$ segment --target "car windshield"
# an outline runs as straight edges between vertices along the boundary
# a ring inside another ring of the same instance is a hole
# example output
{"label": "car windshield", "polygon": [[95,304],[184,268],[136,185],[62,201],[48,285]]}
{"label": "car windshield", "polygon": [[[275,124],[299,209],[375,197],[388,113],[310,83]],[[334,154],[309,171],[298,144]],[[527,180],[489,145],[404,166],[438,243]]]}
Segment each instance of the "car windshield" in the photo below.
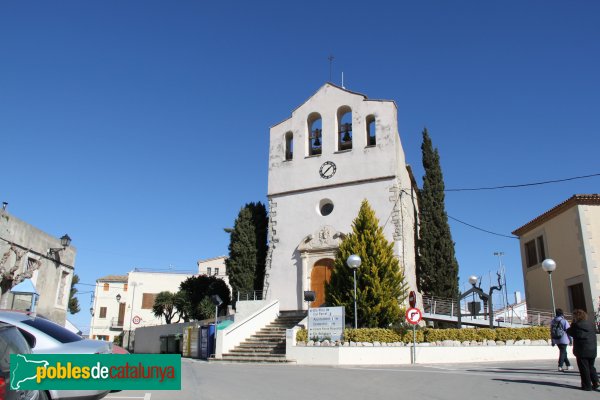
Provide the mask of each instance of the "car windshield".
{"label": "car windshield", "polygon": [[56,340],[62,343],[69,343],[79,341],[84,339],[76,334],[48,320],[41,318],[36,318],[32,319],[26,320],[22,322],[50,336]]}

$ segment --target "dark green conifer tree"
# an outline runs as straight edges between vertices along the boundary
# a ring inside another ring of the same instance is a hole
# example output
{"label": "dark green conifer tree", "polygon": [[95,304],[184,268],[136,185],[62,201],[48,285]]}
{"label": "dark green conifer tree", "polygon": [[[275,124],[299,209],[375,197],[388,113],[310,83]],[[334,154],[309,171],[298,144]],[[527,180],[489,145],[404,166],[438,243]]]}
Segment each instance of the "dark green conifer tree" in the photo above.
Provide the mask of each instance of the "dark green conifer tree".
{"label": "dark green conifer tree", "polygon": [[335,260],[330,282],[326,286],[326,300],[328,304],[336,306],[341,305],[345,306],[347,322],[354,321],[354,286],[353,273],[346,263],[347,258],[353,254],[359,255],[362,262],[356,273],[357,279],[357,291],[358,327],[386,327],[400,320],[400,305],[405,299],[407,295],[407,288],[399,261],[393,253],[393,244],[388,242],[383,233],[383,229],[379,226],[379,222],[368,202],[364,199],[357,217],[353,222],[352,233],[346,236],[340,245]]}
{"label": "dark green conifer tree", "polygon": [[250,293],[255,290],[262,291],[265,271],[265,263],[267,251],[267,215],[265,207],[262,203],[247,203],[240,211],[235,221],[233,229],[224,229],[230,233],[229,255],[226,264],[229,282],[233,290],[235,299],[238,293]]}
{"label": "dark green conifer tree", "polygon": [[425,173],[423,180],[423,188],[418,192],[419,206],[419,234],[417,258],[417,282],[419,291],[423,294],[448,298],[457,297],[459,293],[458,278],[458,265],[455,255],[455,250],[445,209],[445,188],[438,150],[433,148],[432,142],[425,127],[423,132],[422,153],[422,160]]}

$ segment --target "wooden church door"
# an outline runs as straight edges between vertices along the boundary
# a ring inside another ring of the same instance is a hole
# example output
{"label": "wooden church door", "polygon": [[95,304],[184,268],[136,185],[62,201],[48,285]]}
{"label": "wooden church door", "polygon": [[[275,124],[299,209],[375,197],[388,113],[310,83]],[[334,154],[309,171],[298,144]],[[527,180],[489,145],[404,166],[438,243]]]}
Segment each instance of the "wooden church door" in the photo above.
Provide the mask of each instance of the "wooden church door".
{"label": "wooden church door", "polygon": [[318,307],[325,303],[325,284],[328,283],[331,277],[331,272],[333,268],[334,260],[330,259],[322,259],[317,261],[313,267],[311,273],[311,290],[315,292],[315,301],[311,303],[311,308]]}

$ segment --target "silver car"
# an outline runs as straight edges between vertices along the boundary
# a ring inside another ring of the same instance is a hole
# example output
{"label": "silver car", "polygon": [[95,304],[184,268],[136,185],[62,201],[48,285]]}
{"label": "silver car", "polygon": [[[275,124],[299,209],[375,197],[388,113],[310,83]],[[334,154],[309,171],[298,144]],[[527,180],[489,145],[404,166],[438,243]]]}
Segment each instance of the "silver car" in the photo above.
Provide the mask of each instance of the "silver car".
{"label": "silver car", "polygon": [[[0,322],[6,322],[17,327],[30,343],[34,343],[32,350],[34,354],[112,354],[112,343],[103,341],[84,339],[80,336],[49,320],[29,313],[13,311],[0,311]],[[66,399],[71,400],[96,400],[104,397],[110,392],[105,390],[49,390],[48,393],[52,400]]]}
{"label": "silver car", "polygon": [[15,326],[0,321],[0,399],[7,400],[48,400],[44,391],[16,389],[18,390],[10,390],[10,354],[27,354],[31,353],[30,345]]}

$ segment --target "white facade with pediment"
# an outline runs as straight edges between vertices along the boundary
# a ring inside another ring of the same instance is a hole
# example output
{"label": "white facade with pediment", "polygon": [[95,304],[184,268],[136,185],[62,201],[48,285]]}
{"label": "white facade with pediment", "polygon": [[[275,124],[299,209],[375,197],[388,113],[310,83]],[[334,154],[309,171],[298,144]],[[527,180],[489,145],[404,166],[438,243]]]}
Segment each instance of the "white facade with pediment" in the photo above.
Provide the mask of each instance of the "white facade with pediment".
{"label": "white facade with pediment", "polygon": [[[352,221],[357,217],[362,200],[367,199],[374,210],[388,240],[394,243],[394,250],[404,271],[410,290],[416,290],[415,265],[415,236],[417,208],[416,185],[404,156],[397,125],[397,108],[393,101],[369,99],[365,96],[327,83],[302,105],[293,111],[291,117],[272,127],[270,133],[268,188],[269,212],[269,249],[266,268],[265,287],[269,299],[279,299],[281,310],[298,310],[308,308],[303,299],[303,291],[314,289],[316,268],[331,265],[339,245],[345,234],[350,233]],[[317,136],[320,143],[314,143]]]}

